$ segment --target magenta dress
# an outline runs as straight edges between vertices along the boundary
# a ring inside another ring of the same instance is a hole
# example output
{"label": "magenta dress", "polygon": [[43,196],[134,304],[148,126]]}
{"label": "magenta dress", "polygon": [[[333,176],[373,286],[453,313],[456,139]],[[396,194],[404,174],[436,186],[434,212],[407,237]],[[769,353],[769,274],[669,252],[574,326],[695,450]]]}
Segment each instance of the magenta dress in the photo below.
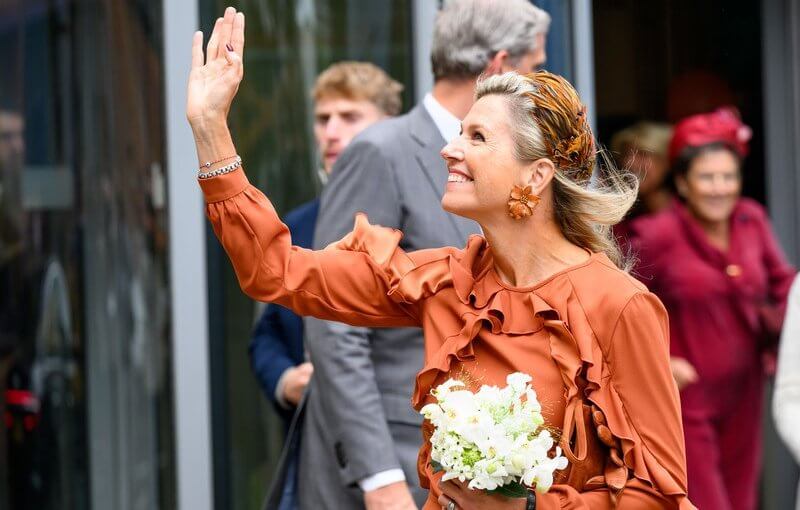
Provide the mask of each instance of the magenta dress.
{"label": "magenta dress", "polygon": [[633,220],[624,231],[639,259],[634,274],[661,298],[669,313],[671,354],[688,360],[697,370],[700,381],[684,388],[680,395],[686,442],[689,498],[701,509],[728,510],[756,510],[760,467],[762,402],[764,376],[759,309],[767,302],[783,307],[796,270],[785,259],[762,206],[742,197],[732,213],[729,250],[724,252],[709,243],[706,235],[683,204],[677,201],[663,212]]}

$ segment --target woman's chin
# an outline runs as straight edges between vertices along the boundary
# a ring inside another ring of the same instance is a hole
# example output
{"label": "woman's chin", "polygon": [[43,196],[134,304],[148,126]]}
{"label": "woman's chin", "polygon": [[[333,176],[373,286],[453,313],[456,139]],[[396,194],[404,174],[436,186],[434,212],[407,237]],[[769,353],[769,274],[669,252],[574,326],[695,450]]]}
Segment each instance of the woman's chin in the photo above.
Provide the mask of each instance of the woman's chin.
{"label": "woman's chin", "polygon": [[441,201],[442,208],[449,213],[471,219],[476,219],[478,210],[473,200],[465,200],[464,197],[459,197],[454,193],[446,192]]}
{"label": "woman's chin", "polygon": [[452,200],[448,200],[447,194],[441,199],[441,205],[443,209],[447,212],[454,214],[459,214],[459,209],[455,205]]}
{"label": "woman's chin", "polygon": [[694,204],[690,204],[690,208],[694,210],[696,216],[706,222],[715,223],[728,222],[736,204],[736,200],[722,201],[715,201],[701,202]]}

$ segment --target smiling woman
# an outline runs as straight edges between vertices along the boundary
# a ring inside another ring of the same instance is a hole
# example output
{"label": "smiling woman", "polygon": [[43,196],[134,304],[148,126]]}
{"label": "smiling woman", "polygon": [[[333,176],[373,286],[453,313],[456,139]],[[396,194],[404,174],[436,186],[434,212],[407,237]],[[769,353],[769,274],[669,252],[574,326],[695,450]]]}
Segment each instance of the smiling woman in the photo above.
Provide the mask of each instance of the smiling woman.
{"label": "smiling woman", "polygon": [[[692,509],[686,497],[685,464],[677,392],[669,370],[666,312],[657,298],[613,263],[619,254],[607,230],[622,217],[637,191],[634,177],[599,177],[597,186],[590,182],[597,154],[581,100],[566,79],[544,72],[523,75],[508,73],[478,84],[478,100],[465,118],[463,134],[442,152],[454,176],[442,201],[447,210],[478,220],[486,236],[472,236],[464,248],[451,247],[407,252],[400,248],[401,232],[371,225],[363,215],[357,217],[352,233],[320,252],[295,247],[267,197],[250,185],[240,164],[203,168],[199,179],[207,204],[207,214],[234,267],[243,291],[255,299],[282,304],[302,315],[372,327],[420,326],[425,336],[425,365],[417,376],[412,402],[417,410],[434,400],[430,390],[456,374],[476,384],[501,384],[511,372],[533,373],[532,385],[540,399],[546,427],[561,431],[559,444],[570,464],[549,491],[516,500],[472,489],[453,481],[442,482],[431,464],[431,424],[426,422],[418,462],[421,486],[430,489],[425,510],[455,509]],[[201,34],[195,35],[186,113],[195,135],[199,161],[218,161],[220,155],[236,154],[226,117],[243,75],[244,19],[230,8],[213,32],[205,53]],[[509,216],[509,202],[531,208],[530,215]]]}
{"label": "smiling woman", "polygon": [[691,498],[701,508],[755,508],[761,447],[761,408],[764,374],[763,356],[774,356],[775,342],[794,271],[781,251],[762,206],[741,196],[741,162],[747,153],[750,131],[731,107],[709,113],[690,117],[677,124],[669,149],[680,199],[659,214],[634,220],[631,227],[632,243],[641,260],[636,272],[664,302],[670,314],[672,370],[681,392]]}
{"label": "smiling woman", "polygon": [[742,186],[741,171],[741,155],[723,142],[715,142],[699,147],[688,147],[681,155],[674,165],[676,186],[679,194],[696,219],[706,226],[710,241],[723,250],[727,250],[729,241],[726,225],[740,197]]}
{"label": "smiling woman", "polygon": [[[516,185],[529,187],[538,204],[542,193],[549,195],[541,206],[530,209],[531,213],[553,221],[549,223],[572,244],[597,252],[603,252],[619,266],[627,265],[611,233],[611,226],[619,222],[636,199],[637,185],[631,175],[614,171],[610,165],[597,169],[594,138],[579,97],[563,78],[543,72],[524,76],[512,73],[489,77],[479,83],[476,92],[478,100],[463,122],[461,136],[442,149],[451,177],[441,204],[447,211],[476,220],[485,228],[509,214],[509,191]],[[552,185],[544,189],[541,179],[552,180]],[[595,182],[589,187],[589,179],[596,170]]]}

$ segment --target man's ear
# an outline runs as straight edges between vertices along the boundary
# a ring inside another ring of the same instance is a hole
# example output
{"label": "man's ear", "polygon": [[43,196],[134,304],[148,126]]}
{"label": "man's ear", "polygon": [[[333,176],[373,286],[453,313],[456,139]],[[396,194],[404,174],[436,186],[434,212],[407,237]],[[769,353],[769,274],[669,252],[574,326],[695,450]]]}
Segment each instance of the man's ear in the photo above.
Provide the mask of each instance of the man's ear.
{"label": "man's ear", "polygon": [[489,76],[503,73],[503,70],[507,64],[510,58],[508,50],[500,50],[493,56],[487,65],[484,72],[485,75]]}

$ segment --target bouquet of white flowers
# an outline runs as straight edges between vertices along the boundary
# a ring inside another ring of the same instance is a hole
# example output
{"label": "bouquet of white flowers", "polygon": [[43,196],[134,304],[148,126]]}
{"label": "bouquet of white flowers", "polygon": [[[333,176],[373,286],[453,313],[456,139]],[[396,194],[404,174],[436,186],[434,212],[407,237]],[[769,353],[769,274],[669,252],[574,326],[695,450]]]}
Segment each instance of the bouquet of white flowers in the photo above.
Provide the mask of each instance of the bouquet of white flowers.
{"label": "bouquet of white flowers", "polygon": [[555,442],[548,430],[542,427],[544,421],[536,394],[529,383],[532,379],[529,375],[517,372],[507,376],[507,386],[502,388],[484,385],[475,393],[467,390],[463,382],[451,378],[431,392],[438,402],[424,406],[420,411],[435,427],[431,440],[432,448],[431,457],[434,470],[444,472],[443,480],[457,479],[463,482],[468,480],[470,489],[481,489],[511,497],[526,497],[528,486],[543,494],[553,485],[553,472],[567,467],[568,462],[557,446],[554,457],[548,456]]}

